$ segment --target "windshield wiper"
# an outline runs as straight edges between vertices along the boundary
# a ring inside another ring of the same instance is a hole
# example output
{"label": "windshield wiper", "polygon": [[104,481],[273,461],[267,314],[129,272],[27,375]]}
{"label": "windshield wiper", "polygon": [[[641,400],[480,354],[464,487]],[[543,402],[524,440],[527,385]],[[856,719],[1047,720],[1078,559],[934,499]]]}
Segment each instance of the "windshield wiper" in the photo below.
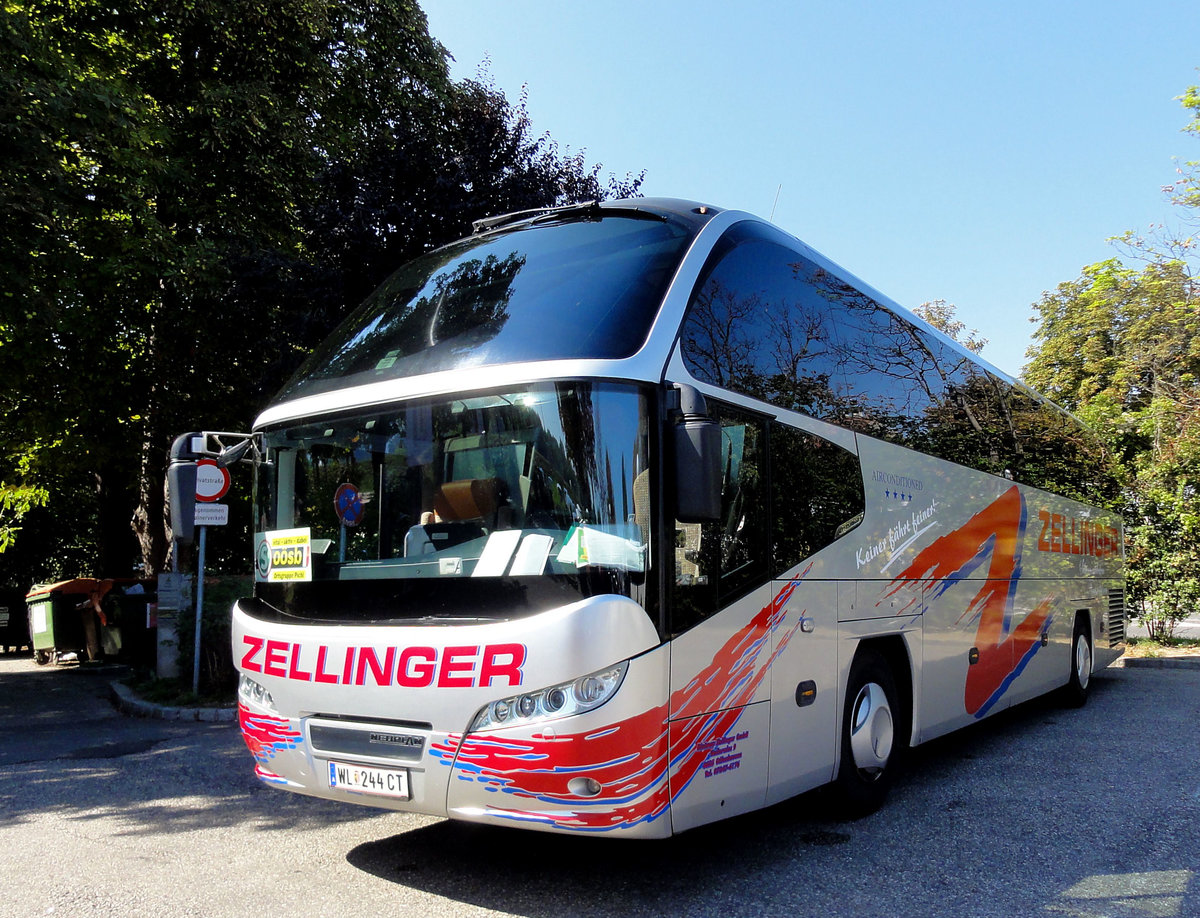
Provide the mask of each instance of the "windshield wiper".
{"label": "windshield wiper", "polygon": [[574,204],[528,209],[480,219],[472,222],[473,233],[476,234],[526,220],[533,224],[556,221],[567,221],[575,219],[598,220],[605,216],[619,216],[640,218],[666,222],[666,217],[635,206],[601,207],[599,202],[594,200]]}

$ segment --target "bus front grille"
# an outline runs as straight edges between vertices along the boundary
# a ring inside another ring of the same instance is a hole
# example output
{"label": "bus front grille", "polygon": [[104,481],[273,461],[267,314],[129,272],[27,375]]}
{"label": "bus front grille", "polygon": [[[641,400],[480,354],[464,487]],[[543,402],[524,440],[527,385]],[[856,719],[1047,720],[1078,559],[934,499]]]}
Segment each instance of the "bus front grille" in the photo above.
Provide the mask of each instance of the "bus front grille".
{"label": "bus front grille", "polygon": [[311,718],[308,724],[309,740],[314,753],[321,757],[350,755],[355,757],[386,760],[419,761],[425,748],[427,730],[423,724],[416,729],[398,722],[323,722]]}

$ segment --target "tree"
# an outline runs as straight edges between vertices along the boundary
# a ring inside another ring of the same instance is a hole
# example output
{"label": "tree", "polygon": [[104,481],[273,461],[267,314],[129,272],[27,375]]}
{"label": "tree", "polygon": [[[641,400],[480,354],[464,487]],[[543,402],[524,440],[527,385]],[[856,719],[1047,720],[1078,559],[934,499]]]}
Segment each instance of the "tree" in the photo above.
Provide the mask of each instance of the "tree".
{"label": "tree", "polygon": [[956,319],[956,306],[943,299],[924,302],[913,310],[914,314],[965,347],[974,354],[979,354],[989,341],[985,338],[980,337],[978,331],[974,329],[968,330],[963,322]]}
{"label": "tree", "polygon": [[[1187,161],[1176,170],[1179,178],[1173,183],[1164,187],[1164,191],[1171,195],[1173,202],[1185,211],[1185,220],[1191,225],[1195,225],[1200,218],[1200,161]],[[1179,99],[1184,107],[1191,113],[1192,121],[1182,130],[1200,138],[1200,86],[1190,86]],[[1194,240],[1189,240],[1194,247]]]}
{"label": "tree", "polygon": [[293,356],[298,358],[328,334],[332,327],[398,266],[434,246],[470,234],[473,220],[489,215],[579,201],[636,196],[642,177],[611,178],[605,186],[599,181],[600,166],[587,167],[582,154],[562,155],[548,135],[534,136],[524,97],[515,106],[484,75],[454,85],[442,101],[440,120],[430,123],[407,118],[396,121],[367,146],[326,161],[318,177],[319,191],[301,217],[306,239],[304,250],[285,272],[293,281],[289,294],[297,305],[286,312],[294,323],[289,330],[299,344]]}
{"label": "tree", "polygon": [[[302,136],[311,112],[296,88],[315,61],[312,33],[320,34],[325,7],[305,0],[281,4],[224,3],[108,5],[85,1],[73,3],[35,2],[6,5],[4,26],[13,43],[5,47],[5,119],[20,171],[5,180],[0,197],[15,205],[17,218],[8,228],[6,275],[18,279],[4,316],[0,369],[7,380],[4,429],[10,467],[21,458],[33,478],[49,487],[60,523],[92,529],[93,556],[86,567],[112,573],[128,572],[138,548],[128,524],[141,495],[138,532],[142,557],[156,564],[163,552],[161,529],[150,524],[150,503],[162,501],[160,445],[177,426],[185,405],[222,394],[223,370],[198,359],[197,344],[210,323],[230,328],[253,317],[221,315],[229,252],[297,244],[288,213],[306,188],[312,144]],[[83,519],[61,506],[85,504]],[[247,336],[229,337],[230,351]]]}
{"label": "tree", "polygon": [[[1035,306],[1037,324],[1025,374],[1028,383],[1089,422],[1107,443],[1122,485],[1121,507],[1127,526],[1128,591],[1155,635],[1170,635],[1176,621],[1195,611],[1200,600],[1200,480],[1200,291],[1189,255],[1193,247],[1190,238],[1164,235],[1151,240],[1126,234],[1118,240],[1128,254],[1144,264],[1139,270],[1115,258],[1085,268],[1080,277],[1046,293]],[[1187,220],[1194,220],[1200,199],[1194,163],[1169,190]],[[1200,134],[1200,102],[1195,86],[1183,97],[1185,106],[1196,113],[1187,130]]]}
{"label": "tree", "polygon": [[35,507],[44,506],[48,498],[48,494],[45,489],[34,486],[7,485],[0,483],[0,554],[12,545],[20,528],[21,520]]}
{"label": "tree", "polygon": [[[461,233],[486,212],[606,194],[580,156],[561,156],[548,137],[533,138],[526,113],[483,82],[452,83],[445,49],[428,34],[425,17],[413,0],[201,0],[104,4],[96,0],[13,0],[0,14],[0,203],[7,217],[0,225],[0,438],[0,480],[48,492],[47,507],[30,509],[20,541],[21,574],[125,573],[137,557],[149,573],[162,568],[167,548],[162,481],[172,437],[189,428],[241,429],[342,314],[403,259]],[[210,546],[212,560],[245,555],[241,536]],[[638,178],[607,190],[636,193]]]}

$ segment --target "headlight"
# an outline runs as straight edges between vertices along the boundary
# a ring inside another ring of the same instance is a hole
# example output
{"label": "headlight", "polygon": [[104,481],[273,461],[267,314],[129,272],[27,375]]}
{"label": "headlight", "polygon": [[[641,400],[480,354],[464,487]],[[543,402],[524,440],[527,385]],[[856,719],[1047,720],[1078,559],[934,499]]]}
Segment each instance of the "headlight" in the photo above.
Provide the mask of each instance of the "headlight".
{"label": "headlight", "polygon": [[610,668],[578,678],[574,681],[531,692],[496,700],[483,707],[473,718],[468,732],[475,732],[496,727],[516,725],[565,717],[594,709],[605,703],[618,690],[627,670],[627,661]]}
{"label": "headlight", "polygon": [[253,703],[260,707],[276,711],[272,696],[262,685],[242,674],[239,679],[238,695],[240,699],[248,703]]}

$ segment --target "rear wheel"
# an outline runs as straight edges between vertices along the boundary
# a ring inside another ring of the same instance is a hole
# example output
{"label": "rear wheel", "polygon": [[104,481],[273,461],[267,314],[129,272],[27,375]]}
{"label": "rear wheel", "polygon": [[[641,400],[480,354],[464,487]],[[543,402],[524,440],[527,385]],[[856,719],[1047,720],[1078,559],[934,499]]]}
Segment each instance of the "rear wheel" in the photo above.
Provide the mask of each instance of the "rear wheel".
{"label": "rear wheel", "polygon": [[856,655],[850,671],[843,714],[840,767],[833,788],[838,809],[847,818],[861,818],[877,810],[883,803],[893,782],[898,756],[896,725],[903,720],[898,709],[898,695],[893,674],[882,656],[870,649]]}
{"label": "rear wheel", "polygon": [[1064,689],[1064,697],[1067,703],[1076,707],[1084,706],[1087,699],[1093,660],[1090,634],[1084,617],[1080,616],[1076,618],[1072,641],[1071,666],[1068,684]]}

